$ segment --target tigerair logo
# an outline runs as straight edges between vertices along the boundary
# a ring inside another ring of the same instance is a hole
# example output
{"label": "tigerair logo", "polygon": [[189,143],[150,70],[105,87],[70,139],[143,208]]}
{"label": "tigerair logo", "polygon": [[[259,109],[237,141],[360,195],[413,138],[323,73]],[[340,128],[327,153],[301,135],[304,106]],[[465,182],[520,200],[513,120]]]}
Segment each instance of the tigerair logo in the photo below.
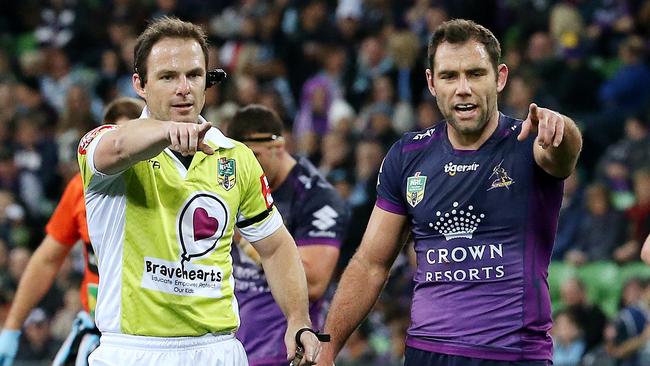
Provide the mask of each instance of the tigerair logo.
{"label": "tigerair logo", "polygon": [[480,165],[478,163],[474,163],[466,165],[460,164],[455,164],[452,162],[448,162],[444,167],[444,171],[450,176],[455,176],[457,173],[462,172],[476,171]]}

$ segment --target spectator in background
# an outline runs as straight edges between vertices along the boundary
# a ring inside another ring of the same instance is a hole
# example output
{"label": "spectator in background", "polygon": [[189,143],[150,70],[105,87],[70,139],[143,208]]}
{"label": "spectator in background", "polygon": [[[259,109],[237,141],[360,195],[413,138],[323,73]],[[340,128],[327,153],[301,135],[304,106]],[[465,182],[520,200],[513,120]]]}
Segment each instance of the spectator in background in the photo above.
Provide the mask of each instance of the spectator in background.
{"label": "spectator in background", "polygon": [[645,281],[643,285],[643,290],[639,302],[623,309],[619,314],[616,321],[616,331],[613,339],[608,339],[606,346],[607,352],[618,361],[618,366],[646,366],[650,360],[643,350],[650,340],[650,319],[648,313],[648,309],[650,306],[650,282]]}
{"label": "spectator in background", "polygon": [[347,138],[347,136],[340,132],[332,131],[325,135],[322,141],[322,156],[318,170],[326,176],[335,171],[341,170],[347,175],[351,174],[354,168],[352,163],[353,149]]}
{"label": "spectator in background", "polygon": [[605,181],[609,188],[612,190],[614,207],[621,210],[627,209],[634,204],[635,199],[632,187],[632,174],[639,169],[646,167],[650,169],[650,136],[648,133],[648,117],[637,114],[625,118],[625,137],[609,146],[600,160],[597,169],[597,176]]}
{"label": "spectator in background", "polygon": [[[626,223],[623,214],[613,209],[610,204],[610,196],[609,191],[605,185],[598,183],[593,183],[586,188],[585,195],[585,211],[579,227],[575,244],[567,252],[565,257],[566,261],[575,265],[580,265],[594,261],[605,261],[610,259],[617,248],[622,247],[626,238]],[[624,261],[625,257],[620,259]]]}
{"label": "spectator in background", "polygon": [[41,90],[46,101],[50,105],[59,113],[63,112],[65,105],[65,99],[71,86],[80,81],[80,75],[72,71],[68,56],[63,49],[53,48],[47,50],[45,57],[47,61],[47,69],[46,73],[41,80]]}
{"label": "spectator in background", "polygon": [[16,143],[14,155],[15,164],[19,174],[20,200],[25,203],[29,218],[38,222],[51,213],[52,207],[51,202],[59,193],[59,185],[57,145],[52,138],[41,133],[43,122],[37,115],[26,115],[18,118],[16,124],[15,139]]}
{"label": "spectator in background", "polygon": [[647,264],[650,265],[650,235],[648,235],[643,245],[641,255],[642,260]]}
{"label": "spectator in background", "polygon": [[312,159],[318,162],[320,155],[320,149],[319,149],[321,138],[330,130],[328,114],[333,98],[331,85],[327,79],[318,77],[308,80],[304,85],[301,95],[299,109],[293,127],[293,136],[296,142],[299,153]]}
{"label": "spectator in background", "polygon": [[592,303],[588,301],[585,285],[579,278],[573,277],[562,283],[560,290],[561,301],[571,318],[571,321],[576,323],[577,327],[582,330],[583,345],[582,350],[586,352],[590,351],[602,343],[605,327],[607,323],[607,318],[604,313],[598,305]]}
{"label": "spectator in background", "polygon": [[83,85],[75,84],[69,90],[66,99],[65,107],[61,115],[57,126],[56,143],[58,147],[57,153],[60,171],[63,176],[63,180],[67,182],[78,170],[78,165],[76,159],[76,154],[79,141],[84,134],[96,127],[98,123],[92,111],[91,100],[89,93]]}
{"label": "spectator in background", "polygon": [[620,44],[618,55],[622,63],[621,68],[608,80],[601,87],[599,93],[599,98],[605,109],[619,113],[624,113],[637,112],[641,107],[646,106],[650,96],[650,68],[644,63],[645,47],[643,39],[637,36],[629,36]]}
{"label": "spectator in background", "polygon": [[626,211],[626,215],[630,223],[631,228],[629,240],[624,247],[617,249],[615,256],[616,261],[630,260],[634,260],[638,259],[639,251],[648,234],[650,234],[650,168],[644,168],[634,172],[633,177],[632,176],[634,191],[636,198],[636,203]]}
{"label": "spectator in background", "polygon": [[442,119],[435,103],[429,100],[425,100],[418,105],[416,109],[416,120],[414,128],[414,131],[418,131],[427,129],[433,126],[437,123]]}
{"label": "spectator in background", "polygon": [[16,357],[16,365],[29,365],[31,362],[36,363],[45,360],[52,360],[58,347],[57,343],[52,337],[50,331],[50,318],[46,312],[40,308],[35,308],[29,315],[25,321],[24,334],[20,341],[20,347],[23,351]]}
{"label": "spectator in background", "polygon": [[581,222],[584,216],[583,195],[583,190],[580,183],[580,178],[578,172],[574,171],[570,176],[565,179],[563,190],[563,198],[558,221],[558,225],[556,239],[553,249],[552,260],[563,260],[567,251],[576,245]]}
{"label": "spectator in background", "polygon": [[553,366],[580,366],[582,357],[586,349],[585,334],[585,330],[581,328],[574,315],[570,310],[562,310],[555,314],[554,319],[554,325],[551,332],[553,339]]}
{"label": "spectator in background", "polygon": [[50,134],[54,132],[58,117],[58,112],[46,102],[40,90],[39,80],[35,77],[26,77],[18,84],[16,89],[17,103],[17,111],[19,116],[29,115],[29,114],[37,116],[43,121],[43,129],[46,134]]}
{"label": "spectator in background", "polygon": [[[12,247],[28,246],[30,237],[32,234],[25,225],[25,210],[21,204],[16,201],[14,194],[10,191],[0,189],[0,239],[7,243]],[[0,163],[0,167],[5,163]]]}
{"label": "spectator in background", "polygon": [[356,62],[356,77],[353,81],[350,95],[348,95],[349,100],[354,107],[358,109],[373,91],[373,86],[374,80],[381,76],[395,76],[395,66],[393,61],[387,52],[385,43],[380,35],[372,35],[365,38],[362,43]]}

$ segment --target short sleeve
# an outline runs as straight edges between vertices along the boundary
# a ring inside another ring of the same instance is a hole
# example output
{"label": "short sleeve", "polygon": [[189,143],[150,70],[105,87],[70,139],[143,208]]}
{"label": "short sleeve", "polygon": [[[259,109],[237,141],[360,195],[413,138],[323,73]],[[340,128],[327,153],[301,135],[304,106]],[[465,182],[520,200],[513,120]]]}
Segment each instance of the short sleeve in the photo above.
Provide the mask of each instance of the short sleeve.
{"label": "short sleeve", "polygon": [[318,185],[314,185],[308,192],[304,200],[304,204],[299,214],[296,218],[292,233],[298,246],[319,244],[320,245],[330,245],[340,248],[349,221],[350,215],[348,207],[333,187],[326,188],[322,188]]}
{"label": "short sleeve", "polygon": [[78,161],[83,182],[83,186],[87,187],[93,177],[98,177],[102,178],[108,176],[98,171],[97,170],[94,164],[94,155],[96,147],[103,136],[108,132],[117,128],[117,125],[102,125],[88,132],[80,141],[78,148]]}
{"label": "short sleeve", "polygon": [[258,162],[251,151],[246,147],[240,147],[245,150],[240,161],[243,166],[238,172],[243,184],[242,193],[236,225],[245,239],[252,243],[261,240],[275,232],[279,227],[283,225],[281,215],[274,206],[269,183]]}
{"label": "short sleeve", "polygon": [[377,199],[376,206],[386,211],[401,215],[406,215],[407,211],[401,190],[402,170],[402,163],[401,140],[393,144],[383,161],[380,168],[377,184]]}

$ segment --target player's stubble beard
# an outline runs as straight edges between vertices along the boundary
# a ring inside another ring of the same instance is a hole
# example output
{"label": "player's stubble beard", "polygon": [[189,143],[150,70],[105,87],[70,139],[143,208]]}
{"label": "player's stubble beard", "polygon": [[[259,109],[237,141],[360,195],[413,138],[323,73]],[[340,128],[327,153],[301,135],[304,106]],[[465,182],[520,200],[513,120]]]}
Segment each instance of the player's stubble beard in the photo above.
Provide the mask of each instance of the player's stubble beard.
{"label": "player's stubble beard", "polygon": [[445,108],[440,99],[437,99],[438,108],[441,112],[446,122],[456,131],[461,135],[468,136],[480,136],[492,117],[497,111],[496,92],[494,96],[488,96],[485,104],[478,104],[477,107],[479,111],[477,118],[471,121],[460,123],[455,119],[453,107],[449,108]]}

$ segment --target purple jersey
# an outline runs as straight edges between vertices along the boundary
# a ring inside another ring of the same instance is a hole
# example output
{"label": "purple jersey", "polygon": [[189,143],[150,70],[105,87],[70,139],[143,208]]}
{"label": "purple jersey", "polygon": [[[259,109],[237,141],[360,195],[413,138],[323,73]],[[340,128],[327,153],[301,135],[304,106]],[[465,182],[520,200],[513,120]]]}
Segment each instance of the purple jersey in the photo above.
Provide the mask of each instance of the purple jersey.
{"label": "purple jersey", "polygon": [[417,267],[407,346],[438,353],[504,361],[535,360],[552,360],[552,343],[549,333],[552,324],[547,275],[562,196],[562,180],[545,173],[533,160],[533,136],[522,142],[516,141],[522,122],[500,114],[498,127],[491,137],[476,151],[456,151],[448,140],[446,122],[419,133],[408,133],[391,148],[382,165],[379,177],[377,206],[389,212],[407,216],[415,243]]}
{"label": "purple jersey", "polygon": [[[285,225],[299,246],[318,244],[330,245],[340,248],[344,232],[349,218],[349,214],[345,203],[333,187],[321,176],[313,165],[306,159],[300,159],[280,187],[272,192],[274,203],[281,214]],[[280,308],[274,301],[262,268],[254,263],[236,246],[232,249],[234,274],[236,282],[235,293],[239,304],[241,324],[236,336],[244,344],[251,366],[286,364],[286,348],[284,344],[284,337],[286,330],[286,320]],[[323,306],[324,298],[310,304],[310,315],[314,328],[321,328],[324,321]]]}

